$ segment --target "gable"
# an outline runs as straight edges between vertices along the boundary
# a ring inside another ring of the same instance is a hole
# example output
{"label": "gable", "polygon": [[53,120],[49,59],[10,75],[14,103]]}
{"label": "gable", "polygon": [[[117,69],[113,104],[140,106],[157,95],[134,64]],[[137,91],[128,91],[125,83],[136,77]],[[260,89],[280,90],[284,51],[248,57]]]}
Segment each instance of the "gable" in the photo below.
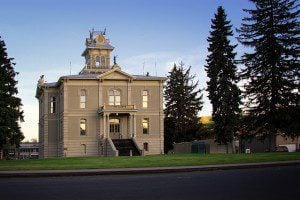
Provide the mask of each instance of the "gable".
{"label": "gable", "polygon": [[118,72],[115,72],[111,73],[108,75],[102,78],[109,79],[129,79],[130,77],[124,75],[124,74]]}
{"label": "gable", "polygon": [[105,79],[109,79],[126,80],[134,78],[130,75],[122,71],[117,69],[118,70],[112,70],[108,71],[103,74],[102,74],[97,78]]}

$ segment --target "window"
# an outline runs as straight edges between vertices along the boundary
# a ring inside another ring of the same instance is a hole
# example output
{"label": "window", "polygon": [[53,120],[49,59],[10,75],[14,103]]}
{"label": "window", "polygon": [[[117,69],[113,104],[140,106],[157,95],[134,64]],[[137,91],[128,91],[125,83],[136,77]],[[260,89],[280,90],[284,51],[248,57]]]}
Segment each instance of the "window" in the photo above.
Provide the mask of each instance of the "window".
{"label": "window", "polygon": [[86,119],[80,119],[80,135],[86,135]]}
{"label": "window", "polygon": [[86,108],[86,90],[81,90],[80,95],[80,108]]}
{"label": "window", "polygon": [[56,111],[56,98],[55,97],[51,97],[50,104],[50,113],[55,113]]}
{"label": "window", "polygon": [[90,56],[87,56],[86,59],[86,65],[89,69],[90,65]]}
{"label": "window", "polygon": [[109,105],[121,105],[121,100],[120,91],[116,90],[110,90],[109,93]]}
{"label": "window", "polygon": [[105,60],[105,56],[101,55],[102,56],[96,56],[95,61],[95,63],[96,67],[105,68],[106,64]]}
{"label": "window", "polygon": [[147,118],[145,118],[142,120],[143,134],[148,134],[149,132],[149,119]]}
{"label": "window", "polygon": [[149,151],[149,147],[148,143],[143,143],[143,147],[145,151]]}
{"label": "window", "polygon": [[100,57],[98,56],[97,55],[95,61],[97,62],[95,63],[96,67],[100,67]]}
{"label": "window", "polygon": [[120,133],[120,120],[116,118],[111,119],[109,121],[110,129],[110,133]]}
{"label": "window", "polygon": [[105,60],[105,56],[101,56],[101,68],[105,68],[106,64]]}
{"label": "window", "polygon": [[86,144],[81,144],[82,148],[82,154],[85,155],[86,155]]}
{"label": "window", "polygon": [[148,106],[148,91],[146,90],[145,89],[142,93],[142,106],[143,108],[147,108]]}

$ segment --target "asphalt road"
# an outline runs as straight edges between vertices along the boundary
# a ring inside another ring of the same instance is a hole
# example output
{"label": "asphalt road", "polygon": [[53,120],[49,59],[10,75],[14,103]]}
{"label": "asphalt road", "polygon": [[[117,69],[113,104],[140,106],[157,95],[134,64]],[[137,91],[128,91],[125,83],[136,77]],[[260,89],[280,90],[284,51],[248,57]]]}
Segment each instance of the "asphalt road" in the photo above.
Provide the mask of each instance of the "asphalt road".
{"label": "asphalt road", "polygon": [[300,199],[300,165],[292,166],[248,169],[208,171],[179,173],[155,174],[129,175],[82,176],[70,177],[23,178],[0,178],[0,200],[17,199],[29,199],[33,200],[46,199],[70,199],[74,200],[79,199],[120,199],[124,200],[129,199],[133,200],[138,199],[220,199],[236,199],[240,200],[247,199],[255,200],[260,199],[270,199],[274,200],[279,199]]}

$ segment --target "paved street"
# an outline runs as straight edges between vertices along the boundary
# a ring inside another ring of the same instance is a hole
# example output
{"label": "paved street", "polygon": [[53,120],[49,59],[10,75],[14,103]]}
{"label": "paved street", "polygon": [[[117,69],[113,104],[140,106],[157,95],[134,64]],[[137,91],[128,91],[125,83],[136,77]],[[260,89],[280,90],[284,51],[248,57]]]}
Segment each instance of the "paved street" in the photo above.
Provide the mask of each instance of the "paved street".
{"label": "paved street", "polygon": [[58,177],[36,178],[0,178],[0,186],[1,200],[12,199],[133,199],[230,199],[286,199],[299,198],[300,194],[299,186],[300,174],[300,166],[287,166],[285,167],[280,167],[249,169],[209,171],[182,173],[154,174],[132,175],[83,176],[73,177]]}

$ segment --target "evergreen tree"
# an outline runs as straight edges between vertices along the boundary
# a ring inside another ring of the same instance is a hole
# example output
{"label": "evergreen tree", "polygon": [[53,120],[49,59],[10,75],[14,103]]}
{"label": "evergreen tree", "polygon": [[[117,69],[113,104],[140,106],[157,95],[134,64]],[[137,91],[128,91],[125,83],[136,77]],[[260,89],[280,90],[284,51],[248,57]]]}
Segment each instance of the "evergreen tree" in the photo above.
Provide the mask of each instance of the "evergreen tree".
{"label": "evergreen tree", "polygon": [[293,113],[285,111],[299,110],[299,62],[300,44],[299,7],[296,0],[249,0],[255,4],[255,9],[244,9],[250,15],[243,19],[244,22],[239,30],[239,41],[244,45],[254,49],[249,53],[245,53],[241,59],[245,67],[242,71],[242,78],[246,81],[245,88],[246,106],[247,116],[245,119],[245,126],[246,132],[255,135],[259,134],[270,138],[276,134],[283,132],[288,135],[299,135],[300,132],[299,127],[299,114],[294,116],[298,118],[293,120]]}
{"label": "evergreen tree", "polygon": [[233,52],[236,45],[231,45],[228,37],[233,36],[231,28],[230,21],[227,21],[225,12],[223,8],[219,6],[217,13],[212,21],[210,36],[208,39],[209,45],[208,51],[210,52],[206,61],[207,61],[206,69],[209,80],[207,83],[207,89],[213,109],[212,117],[214,122],[214,131],[216,142],[226,144],[233,140],[233,136],[236,130],[241,111],[239,107],[240,103],[240,91],[236,84],[238,80],[236,63],[235,59],[236,53]]}
{"label": "evergreen tree", "polygon": [[0,36],[0,150],[2,150],[4,145],[15,145],[18,147],[20,142],[24,137],[20,129],[19,121],[23,121],[23,111],[19,108],[22,106],[21,99],[15,96],[19,92],[16,86],[17,82],[15,79],[15,77],[18,73],[14,71],[14,67],[15,63],[12,62],[13,59],[8,57],[6,51],[5,42],[1,40]]}
{"label": "evergreen tree", "polygon": [[165,143],[165,151],[172,149],[172,144],[175,142],[181,142],[193,140],[196,135],[199,129],[199,122],[198,113],[202,108],[202,99],[201,90],[197,88],[198,82],[194,83],[195,76],[190,75],[190,66],[186,71],[183,67],[183,63],[181,63],[178,67],[175,63],[173,68],[169,74],[168,79],[166,83],[166,88],[164,93],[165,101]]}

